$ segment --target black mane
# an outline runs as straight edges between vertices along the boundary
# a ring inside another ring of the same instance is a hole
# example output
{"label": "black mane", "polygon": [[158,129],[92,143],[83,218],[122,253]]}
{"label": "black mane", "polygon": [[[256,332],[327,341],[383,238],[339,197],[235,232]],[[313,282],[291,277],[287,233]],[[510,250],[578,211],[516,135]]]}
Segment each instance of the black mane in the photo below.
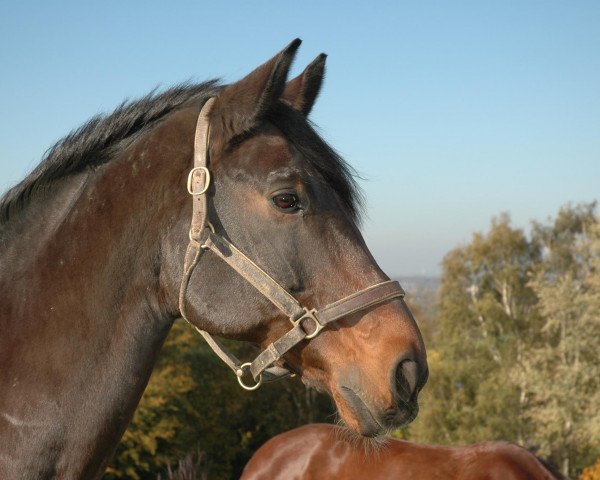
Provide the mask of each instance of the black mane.
{"label": "black mane", "polygon": [[194,99],[203,100],[215,94],[219,84],[215,79],[199,84],[179,84],[157,95],[155,90],[135,101],[124,101],[110,114],[105,116],[97,115],[59,141],[45,153],[41,162],[29,175],[5,194],[0,201],[0,223],[6,222],[13,214],[24,206],[34,193],[45,188],[58,179],[105,163],[117,153],[124,140],[131,138],[187,102]]}
{"label": "black mane", "polygon": [[[124,144],[168,114],[191,101],[203,102],[222,88],[216,79],[198,84],[180,84],[156,95],[156,90],[137,100],[123,102],[108,116],[97,115],[59,141],[47,151],[39,165],[24,179],[5,194],[0,200],[0,224],[7,222],[14,214],[23,208],[36,192],[43,190],[58,179],[103,164],[124,148]],[[359,214],[362,197],[355,180],[354,170],[322,140],[306,121],[300,119],[300,115],[280,104],[271,115],[272,120],[322,176],[324,180],[334,188],[349,211],[356,219]]]}

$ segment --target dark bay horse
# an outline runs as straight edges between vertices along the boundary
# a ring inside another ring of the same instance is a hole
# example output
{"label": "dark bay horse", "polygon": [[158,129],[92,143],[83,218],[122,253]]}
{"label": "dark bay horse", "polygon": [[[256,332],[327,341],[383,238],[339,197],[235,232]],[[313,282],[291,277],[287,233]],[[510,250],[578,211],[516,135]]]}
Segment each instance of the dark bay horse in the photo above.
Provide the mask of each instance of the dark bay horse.
{"label": "dark bay horse", "polygon": [[[325,55],[321,55],[297,77],[287,82],[288,71],[300,42],[296,41],[237,83],[223,86],[215,82],[180,86],[124,104],[108,116],[94,118],[55,145],[30,175],[7,193],[0,202],[0,478],[98,478],[130,420],[151,373],[160,348],[174,321],[186,311],[187,320],[205,332],[257,344],[265,349],[258,362],[235,368],[237,374],[261,379],[265,368],[288,368],[308,385],[331,394],[346,425],[363,435],[375,436],[385,429],[411,421],[417,413],[417,396],[428,375],[422,338],[397,286],[377,266],[357,229],[360,196],[349,166],[315,133],[307,117],[318,94],[324,74]],[[305,304],[299,316],[281,313]],[[191,171],[199,154],[208,163]],[[185,267],[190,251],[194,257],[193,269]],[[205,138],[204,147],[198,151],[195,138]],[[205,187],[195,190],[199,173]],[[314,329],[328,322],[320,333]],[[232,268],[237,260],[244,268]]]}
{"label": "dark bay horse", "polygon": [[523,448],[513,444],[501,442],[490,442],[458,447],[448,447],[416,444],[395,439],[365,439],[333,425],[314,424],[301,427],[279,435],[266,442],[254,455],[245,467],[241,480],[402,480],[553,480],[566,478],[544,462]]}

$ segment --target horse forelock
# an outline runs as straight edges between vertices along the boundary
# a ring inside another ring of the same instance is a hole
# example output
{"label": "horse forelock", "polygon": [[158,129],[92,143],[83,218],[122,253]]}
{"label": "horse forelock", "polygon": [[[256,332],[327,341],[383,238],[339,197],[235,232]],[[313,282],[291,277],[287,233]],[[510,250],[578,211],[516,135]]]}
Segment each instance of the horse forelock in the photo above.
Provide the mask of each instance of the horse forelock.
{"label": "horse forelock", "polygon": [[362,212],[364,196],[357,182],[359,176],[354,168],[349,164],[316,132],[314,124],[301,113],[293,109],[283,102],[278,102],[270,111],[267,119],[277,127],[300,153],[303,159],[307,161],[318,173],[324,183],[328,185],[335,191],[345,207],[355,221],[359,221]]}

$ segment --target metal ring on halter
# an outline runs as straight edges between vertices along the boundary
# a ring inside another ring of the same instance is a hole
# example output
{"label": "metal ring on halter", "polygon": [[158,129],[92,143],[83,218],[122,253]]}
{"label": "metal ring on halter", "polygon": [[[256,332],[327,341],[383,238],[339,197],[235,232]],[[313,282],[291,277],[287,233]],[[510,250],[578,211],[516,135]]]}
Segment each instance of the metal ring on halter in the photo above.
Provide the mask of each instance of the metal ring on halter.
{"label": "metal ring on halter", "polygon": [[[211,222],[206,222],[206,224],[205,226],[209,228],[210,231],[214,234],[215,234],[215,229]],[[204,250],[208,250],[210,248],[209,246],[205,244],[201,244],[200,247],[200,248]]]}
{"label": "metal ring on halter", "polygon": [[[187,184],[187,189],[189,193],[194,196],[204,194],[208,189],[210,185],[210,172],[207,167],[202,166],[198,166],[191,169],[188,175]],[[201,190],[197,192],[193,191],[193,176],[196,171],[203,171],[205,175],[205,182],[204,186]]]}
{"label": "metal ring on halter", "polygon": [[248,386],[243,382],[242,377],[245,373],[245,369],[249,369],[251,362],[243,363],[236,372],[238,382],[241,387],[248,391],[253,391],[260,387],[262,383],[262,373],[258,375],[258,380],[256,384],[252,386]]}

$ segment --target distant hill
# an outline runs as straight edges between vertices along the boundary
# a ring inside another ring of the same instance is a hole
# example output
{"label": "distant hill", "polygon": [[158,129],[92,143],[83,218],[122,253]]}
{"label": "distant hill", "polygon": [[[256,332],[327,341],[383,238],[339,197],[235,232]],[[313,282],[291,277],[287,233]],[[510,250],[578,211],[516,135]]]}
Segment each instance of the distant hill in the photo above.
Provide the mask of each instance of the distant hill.
{"label": "distant hill", "polygon": [[441,282],[439,277],[413,276],[394,278],[399,281],[406,293],[406,301],[411,307],[418,323],[426,322],[428,331],[432,333],[434,329],[433,321],[436,313],[436,301]]}
{"label": "distant hill", "polygon": [[400,283],[406,292],[407,299],[417,302],[421,307],[425,308],[430,303],[434,303],[440,286],[440,277],[413,276],[396,278]]}

